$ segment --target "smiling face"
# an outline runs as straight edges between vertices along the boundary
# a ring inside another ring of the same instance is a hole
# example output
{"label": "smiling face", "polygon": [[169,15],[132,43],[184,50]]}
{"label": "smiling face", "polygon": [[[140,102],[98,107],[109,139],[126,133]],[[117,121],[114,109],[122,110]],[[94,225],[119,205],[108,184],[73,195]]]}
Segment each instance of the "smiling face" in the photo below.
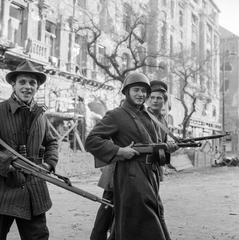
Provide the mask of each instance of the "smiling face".
{"label": "smiling face", "polygon": [[145,87],[141,86],[132,86],[134,87],[130,87],[129,91],[129,95],[132,101],[137,105],[141,106],[144,102],[146,100],[147,94],[147,89]]}
{"label": "smiling face", "polygon": [[164,93],[159,91],[155,91],[157,92],[152,92],[149,98],[149,99],[148,103],[150,108],[154,111],[160,111],[162,109],[165,102],[164,99]]}
{"label": "smiling face", "polygon": [[38,89],[38,85],[37,78],[35,75],[28,73],[17,74],[15,82],[13,82],[12,87],[16,94],[21,100],[22,101],[27,104],[30,103],[36,93]]}

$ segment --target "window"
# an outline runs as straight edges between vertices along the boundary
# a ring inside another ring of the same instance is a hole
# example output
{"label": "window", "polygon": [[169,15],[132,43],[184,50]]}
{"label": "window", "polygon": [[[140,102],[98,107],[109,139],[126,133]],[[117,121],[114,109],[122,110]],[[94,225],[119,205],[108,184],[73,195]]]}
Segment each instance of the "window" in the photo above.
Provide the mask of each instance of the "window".
{"label": "window", "polygon": [[192,27],[192,41],[196,43],[197,41],[197,33],[195,28],[194,27],[193,25]]}
{"label": "window", "polygon": [[[140,46],[136,49],[138,49],[138,56],[141,62],[145,61],[143,62],[147,63],[145,62],[146,56],[146,48],[142,46]],[[147,69],[146,66],[146,64],[143,64],[142,70],[143,68],[143,73],[145,74]]]}
{"label": "window", "polygon": [[[98,60],[101,64],[105,66],[108,65],[107,59],[105,55],[106,53],[106,47],[102,45],[98,45]],[[103,73],[104,75],[105,73],[104,69],[99,67],[99,72]]]}
{"label": "window", "polygon": [[173,55],[173,51],[174,53],[173,48],[173,36],[171,34],[170,39],[170,55]]}
{"label": "window", "polygon": [[87,56],[87,51],[86,46],[87,42],[86,41],[86,37],[78,34],[76,34],[75,37],[74,54],[74,59],[76,64],[81,67],[81,69],[85,67],[86,66]]}
{"label": "window", "polygon": [[192,14],[192,25],[193,23],[196,27],[197,26],[198,20],[197,16],[193,13]]}
{"label": "window", "polygon": [[77,0],[77,5],[83,9],[86,9],[86,0]]}
{"label": "window", "polygon": [[192,53],[195,53],[196,51],[196,46],[195,42],[192,41],[191,44],[191,49]]}
{"label": "window", "polygon": [[167,0],[162,0],[162,4],[165,8],[167,5]]}
{"label": "window", "polygon": [[130,5],[126,3],[125,5],[124,3],[124,9],[123,13],[124,11],[123,15],[124,13],[123,18],[123,26],[125,31],[130,32],[131,28],[132,21],[131,17],[132,13],[132,9]]}
{"label": "window", "polygon": [[215,34],[214,36],[214,48],[217,52],[218,48],[218,38]]}
{"label": "window", "polygon": [[212,106],[212,116],[215,117],[216,117],[216,107],[214,106]]}
{"label": "window", "polygon": [[163,26],[161,28],[161,48],[164,49],[165,49],[166,45],[166,40],[167,34],[166,23],[164,20],[162,23]]}
{"label": "window", "polygon": [[173,20],[174,16],[174,12],[175,4],[174,0],[171,0],[171,17]]}
{"label": "window", "polygon": [[53,23],[47,20],[45,26],[45,43],[50,45],[50,56],[57,57],[56,52],[56,25]]}
{"label": "window", "polygon": [[182,28],[183,24],[183,13],[181,9],[179,12],[179,24]]}
{"label": "window", "polygon": [[129,68],[129,55],[125,53],[122,55],[122,71],[123,71]]}
{"label": "window", "polygon": [[10,6],[9,12],[8,29],[8,40],[20,46],[24,46],[23,32],[23,16],[24,8],[22,8],[19,6],[11,3]]}

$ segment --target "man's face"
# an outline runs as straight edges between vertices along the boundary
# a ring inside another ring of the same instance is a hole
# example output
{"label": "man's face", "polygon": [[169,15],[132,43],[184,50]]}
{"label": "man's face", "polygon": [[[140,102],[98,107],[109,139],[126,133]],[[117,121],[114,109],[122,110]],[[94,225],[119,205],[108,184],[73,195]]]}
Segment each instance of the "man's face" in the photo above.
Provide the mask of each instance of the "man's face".
{"label": "man's face", "polygon": [[17,75],[15,83],[12,84],[13,89],[18,97],[25,103],[27,103],[31,102],[32,99],[36,93],[38,89],[38,85],[37,78],[35,75],[27,73],[22,73],[24,74],[19,74]]}
{"label": "man's face", "polygon": [[163,93],[158,91],[154,92],[152,92],[149,98],[148,104],[151,109],[154,110],[158,111],[162,109],[164,104],[164,102]]}
{"label": "man's face", "polygon": [[129,89],[129,95],[133,102],[137,105],[141,106],[144,102],[147,96],[147,91],[145,87],[141,86],[134,86]]}

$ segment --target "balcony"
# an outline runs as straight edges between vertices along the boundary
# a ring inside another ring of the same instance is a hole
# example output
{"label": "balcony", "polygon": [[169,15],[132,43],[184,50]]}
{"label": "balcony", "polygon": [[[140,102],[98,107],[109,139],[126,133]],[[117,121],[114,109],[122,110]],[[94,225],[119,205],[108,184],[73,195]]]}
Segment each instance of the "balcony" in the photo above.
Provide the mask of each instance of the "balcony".
{"label": "balcony", "polygon": [[40,62],[44,64],[48,64],[49,60],[49,57],[50,45],[44,43],[35,39],[31,39],[29,38],[26,42],[25,53],[33,60],[37,62]]}

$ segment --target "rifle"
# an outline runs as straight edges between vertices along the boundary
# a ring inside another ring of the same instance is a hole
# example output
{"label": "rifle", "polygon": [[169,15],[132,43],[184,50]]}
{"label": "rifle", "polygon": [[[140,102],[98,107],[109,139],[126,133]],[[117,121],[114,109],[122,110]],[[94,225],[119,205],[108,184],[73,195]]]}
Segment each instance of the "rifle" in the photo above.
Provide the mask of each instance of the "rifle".
{"label": "rifle", "polygon": [[12,166],[16,168],[16,169],[25,173],[41,179],[42,180],[52,183],[52,184],[65,189],[88,199],[94,201],[104,204],[107,206],[113,207],[113,206],[109,200],[102,198],[78,188],[73,186],[68,178],[55,173],[50,172],[50,171],[45,169],[30,161],[28,159],[17,152],[8,145],[0,138],[0,145],[1,145],[8,150],[18,158],[16,160],[11,161]]}
{"label": "rifle", "polygon": [[180,142],[185,143],[191,142],[192,143],[196,141],[200,141],[212,139],[221,138],[225,136],[227,136],[231,134],[227,132],[225,134],[215,135],[206,136],[202,137],[192,138],[184,139],[180,139]]}

